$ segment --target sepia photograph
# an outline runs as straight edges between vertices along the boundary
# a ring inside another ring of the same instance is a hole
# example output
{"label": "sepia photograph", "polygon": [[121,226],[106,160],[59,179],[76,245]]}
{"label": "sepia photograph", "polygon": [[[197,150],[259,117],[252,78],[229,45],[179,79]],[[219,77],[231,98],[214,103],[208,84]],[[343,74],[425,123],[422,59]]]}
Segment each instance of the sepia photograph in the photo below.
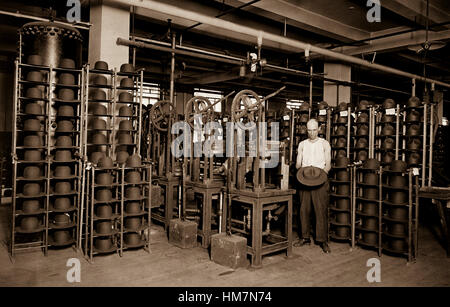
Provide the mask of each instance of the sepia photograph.
{"label": "sepia photograph", "polygon": [[146,287],[150,296],[164,295],[168,304],[276,304],[308,295],[308,288],[333,288],[450,287],[450,23],[450,1],[441,0],[3,0],[0,7],[0,287],[76,287]]}

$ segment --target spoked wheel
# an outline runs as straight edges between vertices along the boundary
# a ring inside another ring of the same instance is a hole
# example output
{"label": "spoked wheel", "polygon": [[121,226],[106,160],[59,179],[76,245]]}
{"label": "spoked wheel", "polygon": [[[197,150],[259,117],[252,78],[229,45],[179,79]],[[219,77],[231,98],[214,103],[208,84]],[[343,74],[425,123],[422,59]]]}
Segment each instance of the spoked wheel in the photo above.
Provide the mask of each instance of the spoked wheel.
{"label": "spoked wheel", "polygon": [[207,98],[199,96],[200,97],[194,97],[189,100],[186,105],[185,110],[185,119],[192,129],[197,125],[207,124],[206,123],[211,120],[212,115],[213,111],[213,108],[210,108],[211,102]]}
{"label": "spoked wheel", "polygon": [[237,93],[232,102],[231,110],[232,116],[232,120],[239,125],[241,129],[249,128],[259,120],[258,116],[259,110],[261,107],[260,97],[252,90],[243,90]]}
{"label": "spoked wheel", "polygon": [[150,110],[150,119],[154,127],[160,131],[164,132],[168,130],[169,122],[170,118],[174,116],[175,112],[175,108],[173,104],[166,100],[162,100],[154,104]]}

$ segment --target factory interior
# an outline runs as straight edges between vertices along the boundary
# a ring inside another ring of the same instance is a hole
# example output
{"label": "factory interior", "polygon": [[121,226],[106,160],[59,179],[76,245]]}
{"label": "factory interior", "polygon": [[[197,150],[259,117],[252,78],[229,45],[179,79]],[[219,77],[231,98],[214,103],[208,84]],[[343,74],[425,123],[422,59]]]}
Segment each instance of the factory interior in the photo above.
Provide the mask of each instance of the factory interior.
{"label": "factory interior", "polygon": [[450,287],[450,127],[450,1],[442,0],[100,0],[0,1],[0,250],[0,287],[257,287]]}

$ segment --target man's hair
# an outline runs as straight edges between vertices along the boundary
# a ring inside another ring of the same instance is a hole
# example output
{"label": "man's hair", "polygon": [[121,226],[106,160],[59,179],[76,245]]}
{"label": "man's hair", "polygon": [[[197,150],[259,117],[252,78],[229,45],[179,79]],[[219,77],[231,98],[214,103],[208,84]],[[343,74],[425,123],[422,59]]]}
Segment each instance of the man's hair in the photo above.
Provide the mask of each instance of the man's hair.
{"label": "man's hair", "polygon": [[318,122],[315,118],[311,118],[307,123],[307,126],[309,126],[314,123],[318,128],[319,124]]}

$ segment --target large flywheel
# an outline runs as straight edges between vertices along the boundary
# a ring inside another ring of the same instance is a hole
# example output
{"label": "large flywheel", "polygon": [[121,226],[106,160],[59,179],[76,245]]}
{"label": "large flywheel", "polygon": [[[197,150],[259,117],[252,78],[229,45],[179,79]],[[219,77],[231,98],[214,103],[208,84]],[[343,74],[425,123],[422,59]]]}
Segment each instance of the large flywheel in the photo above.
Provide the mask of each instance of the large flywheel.
{"label": "large flywheel", "polygon": [[150,120],[153,126],[159,130],[164,132],[168,130],[169,123],[171,118],[174,118],[175,114],[175,107],[171,102],[166,100],[162,100],[155,103],[150,110]]}

